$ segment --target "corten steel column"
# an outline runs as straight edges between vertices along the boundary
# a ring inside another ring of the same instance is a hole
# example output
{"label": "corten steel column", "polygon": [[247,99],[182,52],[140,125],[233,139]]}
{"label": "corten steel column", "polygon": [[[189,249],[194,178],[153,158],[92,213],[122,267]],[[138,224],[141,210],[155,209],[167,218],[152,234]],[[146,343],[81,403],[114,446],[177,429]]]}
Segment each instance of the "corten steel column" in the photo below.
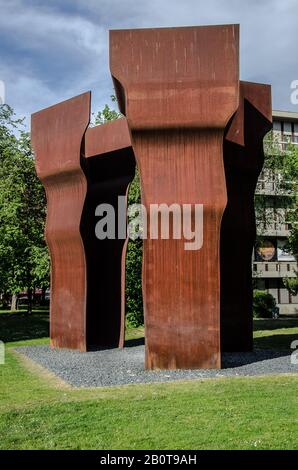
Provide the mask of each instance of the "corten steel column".
{"label": "corten steel column", "polygon": [[227,127],[224,143],[224,160],[228,199],[221,226],[221,346],[223,351],[250,351],[253,347],[252,282],[251,264],[252,260],[252,251],[256,236],[256,230],[254,204],[254,195],[258,177],[264,163],[263,139],[265,135],[272,127],[271,86],[267,85],[245,82],[240,82],[240,102],[238,111],[233,117]]}
{"label": "corten steel column", "polygon": [[132,134],[133,146],[140,171],[142,190],[142,201],[148,211],[151,203],[204,204],[204,239],[202,249],[194,251],[185,251],[185,240],[144,240],[143,282],[146,346],[146,367],[167,369],[204,367],[208,368],[221,367],[220,344],[220,279],[219,246],[221,219],[227,200],[223,159],[223,135],[225,127],[238,106],[239,76],[238,67],[238,25],[222,26],[110,31],[110,66],[122,112],[126,115]]}
{"label": "corten steel column", "polygon": [[[109,123],[88,129],[85,136],[84,160],[83,166],[88,182],[87,195],[81,221],[81,232],[84,243],[87,263],[87,339],[88,345],[97,345],[101,347],[122,347],[124,343],[125,319],[125,259],[127,242],[126,235],[126,200],[122,200],[119,208],[118,201],[118,196],[126,197],[129,183],[133,180],[135,172],[135,160],[132,148],[130,135],[126,119],[122,118]],[[102,218],[95,215],[96,207],[102,203],[111,205],[115,214],[115,239],[97,239],[95,232],[96,223]]]}
{"label": "corten steel column", "polygon": [[109,240],[98,240],[95,235],[96,216],[95,209],[101,203],[113,205],[118,222],[120,215],[118,211],[118,196],[126,196],[128,185],[134,177],[135,163],[128,126],[125,119],[86,130],[89,122],[90,110],[90,92],[39,112],[32,116],[32,142],[35,153],[37,173],[46,190],[48,207],[46,230],[46,238],[51,257],[51,287],[50,328],[51,346],[60,348],[65,347],[84,351],[94,346],[105,347],[123,346],[124,338],[125,285],[126,219],[122,212],[122,238],[118,238],[118,228],[116,224],[116,238]]}
{"label": "corten steel column", "polygon": [[90,93],[86,93],[69,100],[33,114],[31,131],[33,148],[35,153],[37,174],[45,187],[47,198],[47,209],[46,238],[51,258],[51,286],[50,329],[51,347],[78,349],[82,351],[86,351],[86,262],[83,243],[80,232],[80,225],[82,212],[87,191],[87,181],[81,166],[81,147],[84,134],[89,123],[90,111]]}

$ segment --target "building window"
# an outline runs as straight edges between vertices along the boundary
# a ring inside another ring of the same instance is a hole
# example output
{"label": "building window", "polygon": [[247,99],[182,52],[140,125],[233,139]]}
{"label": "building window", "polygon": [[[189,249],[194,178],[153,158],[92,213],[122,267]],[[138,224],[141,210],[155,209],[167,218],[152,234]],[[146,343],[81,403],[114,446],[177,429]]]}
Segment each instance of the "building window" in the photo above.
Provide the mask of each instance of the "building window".
{"label": "building window", "polygon": [[283,132],[287,134],[292,134],[292,123],[290,122],[284,122],[283,125]]}
{"label": "building window", "polygon": [[293,126],[293,141],[294,143],[298,143],[298,123],[294,123]]}

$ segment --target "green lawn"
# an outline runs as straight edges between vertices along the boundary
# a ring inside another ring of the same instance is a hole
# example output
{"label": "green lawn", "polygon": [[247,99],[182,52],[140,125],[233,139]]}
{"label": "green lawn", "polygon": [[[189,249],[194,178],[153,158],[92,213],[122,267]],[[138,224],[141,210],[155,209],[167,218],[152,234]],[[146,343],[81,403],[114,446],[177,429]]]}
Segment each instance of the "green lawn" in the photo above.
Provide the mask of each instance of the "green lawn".
{"label": "green lawn", "polygon": [[[5,366],[0,364],[0,449],[291,449],[298,448],[298,403],[297,394],[298,376],[291,375],[250,378],[229,378],[146,385],[136,385],[98,389],[77,389],[71,388],[28,361],[21,358],[11,350],[11,346],[26,344],[39,344],[48,342],[48,318],[45,312],[26,317],[23,313],[9,314],[1,312],[0,317],[0,338],[7,343]],[[256,320],[255,325],[256,347],[275,347],[289,349],[289,339],[298,335],[298,320]],[[143,335],[143,329],[129,330],[128,340],[135,341]]]}
{"label": "green lawn", "polygon": [[289,350],[293,341],[298,339],[298,319],[286,319],[281,318],[276,320],[254,320],[254,347],[262,349],[270,349]]}

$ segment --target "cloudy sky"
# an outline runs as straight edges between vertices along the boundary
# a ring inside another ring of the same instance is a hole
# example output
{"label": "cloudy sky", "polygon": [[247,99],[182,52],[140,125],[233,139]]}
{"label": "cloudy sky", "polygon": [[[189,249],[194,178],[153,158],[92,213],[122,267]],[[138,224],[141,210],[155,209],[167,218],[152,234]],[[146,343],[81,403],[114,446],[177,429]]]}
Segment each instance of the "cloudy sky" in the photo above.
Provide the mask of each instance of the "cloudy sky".
{"label": "cloudy sky", "polygon": [[35,111],[88,90],[93,92],[93,111],[101,109],[105,103],[110,103],[109,98],[113,91],[108,64],[108,29],[202,25],[209,24],[240,23],[241,45],[241,76],[243,80],[271,83],[273,87],[273,105],[275,109],[298,111],[298,106],[290,103],[290,83],[298,78],[298,0],[32,0],[0,0],[0,79],[6,83],[6,102],[13,106],[18,115],[28,116]]}

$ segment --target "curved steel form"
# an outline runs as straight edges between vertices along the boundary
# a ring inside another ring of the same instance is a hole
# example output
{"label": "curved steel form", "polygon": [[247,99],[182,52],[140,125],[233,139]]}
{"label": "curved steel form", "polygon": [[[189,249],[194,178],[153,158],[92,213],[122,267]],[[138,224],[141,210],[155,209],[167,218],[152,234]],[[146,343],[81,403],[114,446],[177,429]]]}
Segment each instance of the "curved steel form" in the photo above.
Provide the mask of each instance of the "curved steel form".
{"label": "curved steel form", "polygon": [[[104,347],[123,347],[124,343],[125,319],[125,259],[127,242],[126,225],[126,204],[118,203],[118,196],[127,196],[128,187],[135,175],[135,161],[127,121],[123,118],[109,123],[88,129],[86,133],[84,154],[86,158],[83,165],[88,184],[87,195],[81,221],[81,232],[84,243],[87,262],[87,340],[89,345]],[[95,234],[95,227],[99,219],[95,214],[96,207],[102,203],[111,205],[115,215],[115,238],[99,240]]]}
{"label": "curved steel form", "polygon": [[252,261],[252,252],[256,236],[255,212],[254,207],[254,195],[258,177],[262,169],[264,160],[263,141],[264,136],[272,127],[271,86],[247,82],[240,82],[240,101],[238,110],[227,127],[224,143],[224,159],[228,201],[222,222],[221,232],[221,346],[223,351],[248,351],[253,349],[252,281],[251,265]]}
{"label": "curved steel form", "polygon": [[[35,151],[37,173],[46,190],[48,206],[46,230],[46,237],[51,257],[51,279],[50,334],[52,347],[77,349],[84,351],[93,347],[114,347],[123,346],[124,341],[125,281],[125,266],[126,232],[119,239],[117,233],[115,239],[98,240],[95,235],[96,216],[95,209],[100,203],[111,204],[118,216],[118,196],[126,196],[128,186],[134,177],[135,162],[130,140],[130,135],[126,120],[122,119],[86,130],[89,122],[90,110],[90,92],[32,115],[32,143]],[[126,218],[123,219],[122,228],[126,226]]]}
{"label": "curved steel form", "polygon": [[87,181],[81,166],[81,148],[84,135],[89,122],[90,114],[90,92],[79,96],[36,113],[32,115],[32,122],[31,129],[32,143],[35,153],[37,174],[45,187],[47,198],[47,207],[46,238],[51,258],[51,293],[50,316],[50,334],[52,347],[78,349],[84,352],[87,348],[86,335],[86,259],[80,230],[81,216],[87,192]]}
{"label": "curved steel form", "polygon": [[[90,113],[90,92],[34,114],[32,118],[32,141],[35,152],[37,173],[46,190],[48,205],[46,236],[51,256],[51,346],[85,350],[95,347],[122,347],[124,343],[125,317],[125,259],[127,242],[126,225],[126,204],[128,187],[135,174],[135,154],[140,173],[143,204],[150,215],[153,204],[161,217],[162,204],[167,207],[171,233],[168,239],[151,235],[152,220],[147,220],[148,228],[143,247],[143,271],[142,278],[145,321],[146,351],[145,364],[148,369],[205,368],[221,368],[221,351],[246,351],[252,349],[252,305],[251,256],[256,233],[254,210],[254,191],[264,161],[263,138],[272,126],[270,86],[239,81],[239,25],[127,30],[110,31],[110,66],[121,111],[126,117],[104,125],[88,128]],[[192,249],[185,233],[180,237],[174,236],[174,222],[173,203],[181,209],[185,204],[190,205],[191,232],[196,225],[196,205],[203,206],[203,244]],[[98,238],[95,230],[103,211],[97,209],[100,204],[107,204],[116,218],[113,236]]]}
{"label": "curved steel form", "polygon": [[132,142],[140,172],[142,187],[142,201],[148,210],[151,203],[204,204],[204,243],[200,250],[184,251],[184,240],[157,240],[149,238],[144,242],[143,281],[146,347],[146,367],[163,369],[212,367],[216,368],[221,366],[220,343],[220,273],[219,250],[221,219],[227,202],[222,145],[225,127],[238,106],[239,79],[238,50],[238,25],[221,26],[110,31],[110,66],[122,112],[126,115],[132,134]]}

